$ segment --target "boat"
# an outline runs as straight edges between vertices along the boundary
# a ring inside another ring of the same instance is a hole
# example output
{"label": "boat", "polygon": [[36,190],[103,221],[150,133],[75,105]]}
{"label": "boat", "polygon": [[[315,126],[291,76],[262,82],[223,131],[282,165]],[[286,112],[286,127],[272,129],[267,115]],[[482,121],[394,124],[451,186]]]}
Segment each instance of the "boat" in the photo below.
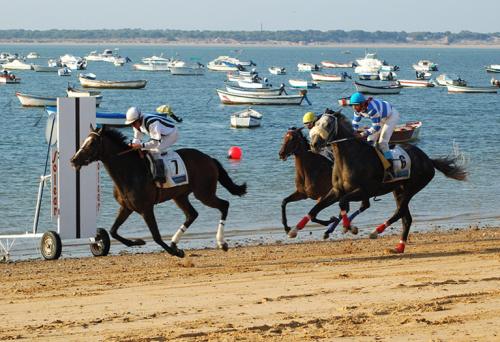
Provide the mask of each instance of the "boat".
{"label": "boat", "polygon": [[16,77],[14,74],[10,73],[6,70],[3,70],[0,74],[0,84],[13,84],[20,83],[20,81],[21,79]]}
{"label": "boat", "polygon": [[419,80],[430,80],[432,75],[430,72],[418,71],[416,71],[416,79]]}
{"label": "boat", "polygon": [[312,82],[305,80],[293,79],[289,79],[289,83],[291,86],[292,87],[297,88],[310,89],[319,88],[318,84],[316,82]]}
{"label": "boat", "polygon": [[91,88],[114,89],[140,89],[145,87],[148,81],[144,80],[138,80],[122,81],[100,80],[92,79],[80,76],[79,79],[81,85],[85,88]]}
{"label": "boat", "polygon": [[103,97],[103,96],[100,91],[87,90],[79,89],[68,86],[67,91],[67,96],[70,97],[94,97],[96,100],[96,106],[99,106],[102,101]]}
{"label": "boat", "polygon": [[169,71],[169,66],[165,63],[150,63],[152,62],[145,64],[133,64],[133,68],[136,70],[141,71]]}
{"label": "boat", "polygon": [[170,72],[172,75],[189,76],[200,76],[204,74],[205,74],[205,67],[201,64],[192,64],[194,65],[174,66],[170,67]]}
{"label": "boat", "polygon": [[207,69],[214,71],[235,71],[245,66],[256,65],[251,61],[242,61],[236,58],[231,57],[227,56],[220,56],[215,59],[211,61],[207,64]]}
{"label": "boat", "polygon": [[305,100],[308,102],[307,96],[306,98],[307,91],[303,91],[298,95],[265,95],[249,95],[235,94],[225,91],[221,90],[217,90],[217,92],[221,102],[224,104],[244,104],[251,105],[249,104],[258,105],[299,105]]}
{"label": "boat", "polygon": [[354,82],[355,85],[358,92],[360,92],[364,94],[399,94],[402,88],[402,86],[397,83],[392,84],[388,85],[376,86],[364,84],[358,82]]}
{"label": "boat", "polygon": [[355,69],[355,73],[360,73],[368,71],[371,72],[378,72],[381,67],[385,64],[383,61],[379,60],[377,54],[375,53],[365,53],[365,57],[356,60],[356,64],[358,65]]}
{"label": "boat", "polygon": [[384,70],[380,70],[378,74],[379,74],[379,79],[383,81],[393,81],[397,79],[397,74],[393,71]]}
{"label": "boat", "polygon": [[321,68],[321,66],[316,65],[318,64],[304,63],[299,63],[298,65],[297,63],[298,71],[303,72],[319,71]]}
{"label": "boat", "polygon": [[53,67],[57,68],[56,71],[60,68],[63,67],[62,63],[60,59],[49,59],[48,61],[48,65],[49,67]]}
{"label": "boat", "polygon": [[398,80],[397,82],[403,87],[414,87],[412,88],[419,87],[433,87],[435,86],[433,82],[431,82],[428,80]]}
{"label": "boat", "polygon": [[68,67],[64,67],[59,69],[58,70],[57,72],[59,76],[71,76],[71,71]]}
{"label": "boat", "polygon": [[311,72],[311,76],[314,81],[331,82],[344,82],[347,76],[346,72],[339,75],[330,74],[320,73]]}
{"label": "boat", "polygon": [[34,67],[30,64],[25,63],[22,61],[18,59],[14,59],[16,60],[2,64],[3,69],[10,70],[32,70],[33,68]]}
{"label": "boat", "polygon": [[405,143],[410,142],[415,140],[419,138],[420,130],[423,122],[417,121],[411,121],[396,126],[392,134],[389,143]]}
{"label": "boat", "polygon": [[438,65],[428,60],[421,60],[411,66],[417,71],[421,71],[425,72],[432,71],[438,71]]}
{"label": "boat", "polygon": [[265,78],[261,81],[247,81],[241,80],[237,81],[238,86],[242,88],[251,89],[267,89],[271,88],[272,85],[268,83],[268,82],[267,78]]}
{"label": "boat", "polygon": [[441,86],[455,85],[458,86],[467,86],[467,85],[466,81],[461,79],[459,76],[452,74],[440,74],[436,79],[436,83]]}
{"label": "boat", "polygon": [[272,66],[268,68],[268,69],[271,74],[278,75],[282,75],[286,74],[286,69],[285,67],[273,66]]}
{"label": "boat", "polygon": [[35,59],[40,58],[40,55],[38,53],[34,52],[30,52],[26,57],[28,59]]}
{"label": "boat", "polygon": [[492,80],[491,78],[490,82],[492,86],[500,87],[500,80],[496,80],[496,79],[492,77]]}
{"label": "boat", "polygon": [[486,71],[490,73],[500,73],[500,64],[491,64],[493,65],[486,66]]}
{"label": "boat", "polygon": [[51,66],[33,65],[33,70],[36,72],[56,72],[61,68],[59,67]]}
{"label": "boat", "polygon": [[379,80],[380,78],[379,72],[377,71],[375,72],[368,72],[358,73],[358,78],[361,80]]}
{"label": "boat", "polygon": [[231,124],[231,127],[238,128],[248,128],[257,127],[261,125],[262,114],[250,108],[237,112],[232,115],[230,120]]}
{"label": "boat", "polygon": [[22,106],[33,107],[56,106],[57,104],[57,98],[55,97],[50,97],[35,95],[26,94],[18,92],[16,92],[16,95],[20,102]]}
{"label": "boat", "polygon": [[321,64],[323,67],[328,68],[351,68],[353,67],[353,63],[352,62],[348,62],[342,63],[343,62],[326,61],[322,61]]}
{"label": "boat", "polygon": [[259,96],[260,95],[265,96],[280,95],[283,93],[287,94],[286,93],[284,84],[281,84],[280,88],[253,88],[255,89],[245,88],[231,85],[226,85],[226,90],[229,92],[234,94],[249,95]]}
{"label": "boat", "polygon": [[465,86],[451,85],[447,85],[448,93],[497,93],[498,91],[498,87],[490,86],[492,87],[485,87]]}
{"label": "boat", "polygon": [[152,63],[155,64],[167,64],[170,60],[169,58],[165,58],[163,57],[163,53],[161,53],[160,56],[158,56],[154,55],[150,57],[146,57],[142,58],[142,62],[146,64]]}
{"label": "boat", "polygon": [[65,55],[60,57],[60,60],[63,66],[70,68],[72,70],[82,70],[86,69],[87,65],[87,61],[83,58],[67,54]]}

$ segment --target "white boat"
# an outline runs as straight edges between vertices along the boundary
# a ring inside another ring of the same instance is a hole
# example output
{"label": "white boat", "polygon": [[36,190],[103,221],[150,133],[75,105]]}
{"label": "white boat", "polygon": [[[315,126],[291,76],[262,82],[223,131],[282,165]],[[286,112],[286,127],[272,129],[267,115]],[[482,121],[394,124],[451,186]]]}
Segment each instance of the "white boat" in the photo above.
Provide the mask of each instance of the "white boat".
{"label": "white boat", "polygon": [[21,61],[21,60],[16,59],[12,61],[2,64],[2,67],[7,70],[32,70],[33,68],[31,64],[28,64]]}
{"label": "white boat", "polygon": [[40,58],[40,55],[38,53],[34,52],[30,52],[26,57],[28,59],[35,59]]}
{"label": "white boat", "polygon": [[78,89],[68,86],[67,91],[67,96],[70,97],[94,97],[96,100],[96,106],[99,106],[102,101],[103,97],[103,96],[100,91]]}
{"label": "white boat", "polygon": [[359,72],[355,70],[355,73],[358,73],[366,71],[366,70],[371,71],[376,71],[378,72],[381,67],[385,64],[383,61],[379,60],[377,54],[375,53],[366,53],[364,58],[358,59],[356,60],[356,64],[359,66],[355,69],[362,68],[358,70],[364,70]]}
{"label": "white boat", "polygon": [[436,79],[437,84],[441,86],[455,85],[458,86],[465,86],[467,85],[466,81],[461,79],[459,76],[452,74],[440,74]]}
{"label": "white boat", "polygon": [[447,85],[448,93],[497,93],[498,91],[498,87],[483,87],[465,86],[451,85]]}
{"label": "white boat", "polygon": [[225,91],[221,90],[217,90],[217,92],[221,102],[224,104],[228,104],[267,105],[300,105],[304,100],[308,101],[306,96],[307,92],[305,90],[298,95],[281,95],[277,96],[249,95],[235,94]]}
{"label": "white boat", "polygon": [[87,61],[83,58],[67,54],[66,55],[59,57],[63,67],[64,66],[69,68],[72,70],[82,70],[86,69],[87,65]]}
{"label": "white boat", "polygon": [[353,67],[353,63],[351,62],[341,63],[343,62],[326,61],[322,61],[321,63],[323,67],[328,68],[351,68]]}
{"label": "white boat", "polygon": [[238,86],[242,88],[253,89],[257,89],[270,88],[271,86],[268,82],[267,78],[265,78],[261,81],[263,82],[257,81],[258,82],[248,81],[244,81],[240,80],[237,82]]}
{"label": "white boat", "polygon": [[398,83],[403,87],[419,87],[417,88],[426,87],[434,87],[434,83],[433,83],[428,80],[398,80]]}
{"label": "white boat", "polygon": [[430,80],[432,75],[430,72],[418,71],[416,71],[416,79],[419,80]]}
{"label": "white boat", "polygon": [[421,71],[425,72],[432,71],[437,71],[438,69],[438,65],[428,60],[421,60],[411,66],[417,71]]}
{"label": "white boat", "polygon": [[492,86],[499,87],[500,87],[500,80],[498,80],[493,77],[492,78],[490,81],[490,83]]}
{"label": "white boat", "polygon": [[136,70],[143,71],[169,71],[169,68],[167,64],[165,63],[150,63],[152,62],[145,64],[133,64],[133,68]]}
{"label": "white boat", "polygon": [[116,66],[124,66],[127,61],[131,61],[128,58],[119,56],[115,56],[113,59],[113,64]]}
{"label": "white boat", "polygon": [[163,53],[158,56],[154,55],[150,57],[146,57],[142,58],[142,62],[146,64],[151,63],[162,64],[166,64],[171,60],[168,58],[164,58]]}
{"label": "white boat", "polygon": [[49,66],[33,65],[33,70],[36,72],[56,72],[61,68],[59,67]]}
{"label": "white boat", "polygon": [[184,75],[189,76],[193,75],[195,76],[200,75],[204,75],[205,69],[203,65],[199,63],[197,64],[190,65],[186,64],[183,66],[172,66],[170,67],[170,71],[172,75]]}
{"label": "white boat", "polygon": [[286,68],[284,67],[272,66],[268,68],[268,69],[271,74],[278,75],[282,75],[286,74]]}
{"label": "white boat", "polygon": [[346,77],[346,76],[345,72],[339,75],[330,74],[318,73],[311,72],[311,77],[314,81],[331,82],[344,82]]}
{"label": "white boat", "polygon": [[81,85],[85,88],[91,88],[114,89],[140,89],[145,87],[148,81],[144,80],[138,80],[122,81],[100,80],[92,79],[80,76],[79,79]]}
{"label": "white boat", "polygon": [[62,63],[60,59],[49,59],[48,62],[48,66],[51,67],[56,67],[58,69],[62,67],[63,67]]}
{"label": "white boat", "polygon": [[34,95],[26,94],[18,92],[16,92],[16,95],[20,102],[22,106],[34,107],[55,106],[57,102],[57,98],[55,97],[49,97]]}
{"label": "white boat", "polygon": [[361,80],[379,80],[380,78],[380,76],[378,72],[363,72],[365,73],[360,73],[358,74],[358,78]]}
{"label": "white boat", "polygon": [[318,84],[316,82],[312,82],[305,80],[293,79],[289,79],[289,83],[291,87],[297,88],[308,89],[319,88]]}
{"label": "white boat", "polygon": [[58,70],[57,72],[59,76],[71,76],[71,71],[68,67],[64,67],[59,69]]}
{"label": "white boat", "polygon": [[318,64],[304,63],[301,63],[297,64],[298,71],[303,72],[319,71],[321,68],[321,66],[316,65]]}
{"label": "white boat", "polygon": [[397,75],[394,71],[382,70],[378,72],[379,76],[379,79],[383,81],[393,81],[397,79]]}
{"label": "white boat", "polygon": [[486,66],[486,71],[492,73],[500,73],[500,64],[491,64],[493,65]]}
{"label": "white boat", "polygon": [[358,92],[360,92],[364,94],[399,94],[402,88],[402,86],[396,83],[388,85],[377,86],[364,84],[356,82],[354,82],[356,88]]}
{"label": "white boat", "polygon": [[20,78],[17,78],[14,74],[10,73],[6,70],[3,70],[0,74],[0,84],[13,84],[20,83]]}
{"label": "white boat", "polygon": [[231,93],[235,94],[246,95],[252,95],[257,96],[261,95],[263,96],[280,95],[283,93],[287,94],[286,93],[284,84],[283,84],[278,88],[257,88],[253,89],[247,88],[242,88],[242,87],[226,85],[226,90]]}
{"label": "white boat", "polygon": [[215,59],[211,61],[207,64],[207,69],[214,71],[235,71],[240,69],[241,67],[245,66],[256,65],[251,61],[242,61],[236,58],[231,57],[227,56],[220,56]]}
{"label": "white boat", "polygon": [[262,114],[250,108],[234,113],[231,117],[231,127],[238,128],[248,128],[257,127],[261,125]]}

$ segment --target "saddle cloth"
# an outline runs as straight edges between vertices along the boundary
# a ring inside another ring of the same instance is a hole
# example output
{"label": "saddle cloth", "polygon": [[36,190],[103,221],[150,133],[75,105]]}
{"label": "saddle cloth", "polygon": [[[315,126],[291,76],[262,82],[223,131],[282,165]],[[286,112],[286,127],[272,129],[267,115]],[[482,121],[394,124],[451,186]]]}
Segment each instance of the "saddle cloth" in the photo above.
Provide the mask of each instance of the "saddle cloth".
{"label": "saddle cloth", "polygon": [[392,181],[401,180],[410,178],[411,164],[411,159],[406,151],[398,145],[394,145],[396,146],[390,150],[392,154],[393,158],[393,169],[395,177]]}
{"label": "saddle cloth", "polygon": [[[166,154],[161,156],[164,164],[167,182],[162,184],[159,182],[155,182],[158,188],[170,188],[187,184],[189,183],[189,181],[186,167],[184,162],[177,152],[173,151],[170,151]],[[155,173],[155,169],[154,162],[152,156],[148,154],[148,159],[150,166],[151,173],[154,175]]]}

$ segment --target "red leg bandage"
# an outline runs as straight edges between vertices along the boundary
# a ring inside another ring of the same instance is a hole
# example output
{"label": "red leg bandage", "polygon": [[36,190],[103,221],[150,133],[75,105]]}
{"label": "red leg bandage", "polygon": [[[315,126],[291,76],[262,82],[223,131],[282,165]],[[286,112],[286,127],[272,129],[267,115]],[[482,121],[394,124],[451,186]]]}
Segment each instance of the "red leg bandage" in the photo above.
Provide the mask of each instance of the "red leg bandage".
{"label": "red leg bandage", "polygon": [[299,230],[303,229],[309,221],[310,219],[309,215],[308,215],[304,217],[299,221],[299,222],[296,227]]}
{"label": "red leg bandage", "polygon": [[342,217],[342,219],[343,227],[346,228],[350,227],[350,221],[347,215],[348,214],[344,214]]}
{"label": "red leg bandage", "polygon": [[402,241],[400,241],[396,247],[395,249],[397,253],[404,253],[405,245],[406,244]]}
{"label": "red leg bandage", "polygon": [[383,233],[387,226],[388,226],[387,223],[384,223],[380,225],[376,228],[377,233]]}

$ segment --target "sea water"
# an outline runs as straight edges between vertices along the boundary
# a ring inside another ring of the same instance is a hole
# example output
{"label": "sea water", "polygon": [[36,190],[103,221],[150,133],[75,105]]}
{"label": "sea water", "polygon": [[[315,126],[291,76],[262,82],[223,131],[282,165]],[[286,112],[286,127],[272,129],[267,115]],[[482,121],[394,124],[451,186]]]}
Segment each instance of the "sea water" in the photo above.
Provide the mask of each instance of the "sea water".
{"label": "sea water", "polygon": [[[132,105],[151,113],[160,104],[169,104],[184,121],[179,126],[181,136],[175,148],[188,147],[197,148],[221,161],[235,183],[248,183],[248,194],[242,198],[234,197],[219,185],[218,195],[230,201],[226,230],[230,245],[288,240],[281,227],[281,200],[295,190],[293,157],[281,162],[278,156],[283,137],[289,127],[300,126],[303,114],[309,110],[320,114],[327,108],[337,108],[337,99],[352,94],[355,90],[352,81],[337,83],[320,83],[321,88],[308,91],[311,106],[254,106],[263,116],[261,128],[251,129],[230,129],[230,114],[246,107],[221,105],[214,89],[225,89],[226,73],[207,71],[204,76],[173,76],[166,72],[133,71],[131,62],[120,68],[107,62],[90,62],[86,71],[95,73],[99,79],[120,80],[145,79],[149,82],[144,90],[101,90],[104,97],[99,111],[124,112]],[[498,225],[500,221],[500,185],[498,181],[500,156],[500,94],[448,94],[445,87],[418,89],[403,89],[400,95],[377,96],[392,103],[401,114],[401,121],[421,120],[423,124],[417,145],[431,157],[446,156],[458,148],[468,160],[469,181],[463,182],[448,179],[438,172],[432,182],[409,202],[413,218],[413,231],[476,225]],[[47,96],[64,96],[68,83],[78,86],[77,70],[69,77],[60,77],[55,73],[38,73],[31,71],[13,71],[22,80],[20,84],[0,86],[0,120],[2,124],[0,143],[0,234],[29,231],[33,221],[39,177],[43,172],[47,147],[44,134],[47,115],[42,108],[23,108],[15,96],[16,91]],[[165,46],[120,45],[118,53],[139,64],[142,57],[162,54],[205,64],[220,55],[230,55],[255,62],[262,77],[267,77],[273,85],[287,84],[290,78],[310,79],[310,74],[297,72],[297,63],[305,62],[318,64],[323,60],[348,61],[364,57],[364,49],[351,49],[352,54],[343,56],[341,48],[273,47],[245,47],[241,52],[228,47]],[[471,85],[488,86],[492,75],[485,72],[484,65],[500,63],[500,49],[454,48],[377,48],[378,57],[402,68],[397,72],[399,79],[414,79],[415,73],[411,65],[421,59],[428,59],[440,65],[433,78],[442,73],[456,73]],[[193,204],[200,215],[181,242],[181,247],[213,247],[220,213],[215,209],[207,208],[191,196]],[[0,50],[24,55],[34,50],[46,59],[27,61],[46,65],[47,60],[68,53],[83,57],[92,50],[102,50],[114,46],[80,45],[0,45]],[[355,220],[362,237],[393,214],[396,207],[392,195],[388,193]],[[119,207],[112,195],[112,182],[103,168],[101,174],[101,210],[97,226],[110,229]],[[171,202],[156,205],[155,212],[160,230],[167,240],[184,221],[184,214]],[[119,231],[123,236],[150,237],[149,230],[138,214],[133,214]],[[50,218],[50,193],[46,187],[38,231],[56,230],[56,223]],[[288,222],[293,226],[316,202],[307,200],[288,205]],[[39,256],[36,247],[40,241],[19,240],[13,254],[21,258]],[[226,159],[227,150],[233,145],[240,146],[243,151],[243,159],[237,163]],[[312,234],[301,232],[297,241],[322,239],[321,228],[313,226]],[[64,248],[63,255],[89,255],[88,248],[68,248]],[[287,75],[270,75],[268,66],[282,66],[287,68]],[[150,240],[145,247],[127,250],[136,251],[157,251],[161,248]],[[319,216],[329,217],[338,213],[338,206],[334,205]],[[127,248],[114,242],[111,253],[119,253]],[[398,221],[390,231],[398,233],[402,224]],[[329,70],[337,74],[343,71],[353,74],[352,69]],[[347,237],[336,231],[332,238],[341,239]],[[353,110],[344,107],[343,112],[350,117]],[[131,129],[123,129],[124,134],[131,135]],[[297,92],[287,86],[289,94]]]}

